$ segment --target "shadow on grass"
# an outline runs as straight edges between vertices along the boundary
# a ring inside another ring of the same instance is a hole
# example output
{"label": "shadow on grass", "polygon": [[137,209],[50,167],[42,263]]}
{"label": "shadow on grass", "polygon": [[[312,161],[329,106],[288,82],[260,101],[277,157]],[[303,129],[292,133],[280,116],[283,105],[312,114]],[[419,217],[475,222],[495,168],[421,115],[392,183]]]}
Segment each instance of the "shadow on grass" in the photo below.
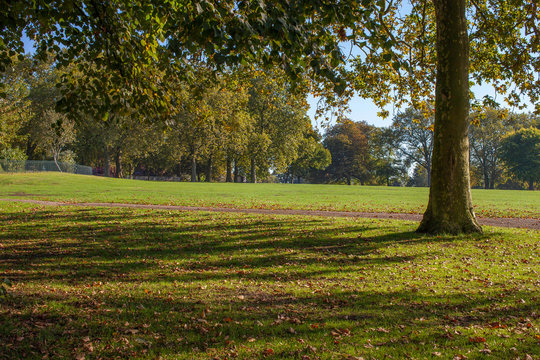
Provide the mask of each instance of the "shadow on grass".
{"label": "shadow on grass", "polygon": [[[515,290],[508,294],[501,290],[488,296],[463,290],[448,294],[429,293],[429,282],[419,289],[403,290],[403,283],[396,286],[366,284],[362,275],[367,270],[393,268],[400,270],[423,257],[440,255],[438,251],[425,246],[424,252],[387,254],[385,248],[436,244],[456,241],[455,237],[431,237],[403,230],[403,226],[386,221],[356,221],[309,217],[276,217],[232,214],[178,213],[129,210],[62,209],[0,214],[0,220],[6,225],[0,235],[0,271],[23,286],[14,288],[0,306],[0,358],[72,358],[83,354],[88,358],[127,358],[168,356],[172,358],[257,358],[266,357],[300,359],[329,358],[346,354],[357,356],[431,357],[443,349],[452,357],[463,351],[473,351],[473,357],[482,355],[483,341],[470,341],[470,331],[481,331],[477,338],[487,337],[482,331],[489,329],[498,336],[508,329],[527,329],[527,315],[535,312],[534,291]],[[501,337],[500,354],[507,355],[510,350],[523,354],[534,346],[535,338],[525,336],[519,341]],[[474,237],[479,241],[487,239],[488,235]]]}
{"label": "shadow on grass", "polygon": [[[435,240],[411,231],[395,233],[389,232],[393,228],[377,220],[370,225],[353,223],[345,227],[335,224],[332,219],[301,217],[277,217],[242,215],[197,214],[196,219],[191,219],[187,213],[164,213],[167,221],[153,219],[151,210],[134,212],[129,210],[96,212],[89,209],[78,209],[66,212],[47,210],[34,211],[30,214],[8,214],[2,220],[14,223],[9,230],[1,233],[0,238],[5,250],[0,256],[0,262],[13,270],[26,269],[31,266],[40,271],[21,274],[18,280],[60,280],[80,282],[100,281],[117,278],[121,274],[144,272],[157,267],[154,259],[170,261],[177,259],[183,261],[180,275],[159,275],[159,280],[191,281],[202,277],[197,271],[209,270],[216,271],[234,268],[264,269],[271,271],[277,266],[303,267],[324,262],[326,267],[359,266],[411,261],[415,258],[411,256],[376,256],[377,250],[389,244],[401,243],[410,244]],[[216,278],[251,277],[247,274],[235,272],[224,275],[214,274],[208,276]],[[375,228],[381,230],[385,234],[376,236],[365,236],[365,232]],[[296,277],[307,277],[311,272],[301,271]],[[272,274],[259,274],[254,277],[272,277]],[[439,238],[438,241],[445,241],[451,238]],[[194,273],[187,277],[185,271]]]}

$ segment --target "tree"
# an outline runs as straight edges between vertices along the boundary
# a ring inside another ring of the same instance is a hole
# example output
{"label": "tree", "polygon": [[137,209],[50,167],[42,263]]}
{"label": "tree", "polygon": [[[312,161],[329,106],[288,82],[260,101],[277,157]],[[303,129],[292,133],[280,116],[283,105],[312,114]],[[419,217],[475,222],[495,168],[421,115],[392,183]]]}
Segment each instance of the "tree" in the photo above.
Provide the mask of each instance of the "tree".
{"label": "tree", "polygon": [[67,145],[75,141],[75,134],[74,123],[67,118],[64,114],[58,113],[53,110],[47,110],[42,113],[42,121],[39,123],[40,127],[38,132],[39,136],[37,140],[39,145],[48,150],[47,151],[52,157],[59,171],[62,171],[58,163],[61,154]]}
{"label": "tree", "polygon": [[393,133],[395,141],[395,145],[399,152],[405,159],[408,164],[413,163],[417,164],[425,169],[427,174],[427,183],[429,187],[431,183],[431,174],[433,143],[433,120],[431,116],[427,115],[420,111],[409,108],[395,116],[392,125]]}
{"label": "tree", "polygon": [[251,172],[251,182],[256,182],[256,173],[267,174],[270,168],[281,173],[297,156],[298,148],[305,132],[311,125],[306,115],[307,105],[304,94],[293,91],[290,83],[283,72],[278,70],[264,73],[257,69],[250,81],[248,108],[252,121],[248,143],[248,150]]}
{"label": "tree", "polygon": [[502,142],[501,157],[508,167],[510,172],[514,174],[519,179],[528,182],[529,190],[534,190],[534,183],[540,181],[540,130],[531,126],[530,128],[522,129],[505,137]]}
{"label": "tree", "polygon": [[400,157],[399,153],[396,149],[396,145],[397,139],[395,131],[391,128],[373,128],[369,138],[369,144],[372,161],[372,170],[377,179],[378,184],[382,183],[388,186],[392,184],[405,184],[407,177],[407,168]]}
{"label": "tree", "polygon": [[469,136],[471,148],[471,165],[478,170],[482,174],[484,189],[493,189],[503,172],[502,166],[499,155],[502,144],[502,138],[510,132],[532,125],[532,117],[525,114],[509,114],[507,110],[502,109],[488,108],[486,110],[472,114],[472,123],[469,132]]}
{"label": "tree", "polygon": [[301,141],[298,148],[298,156],[289,166],[287,170],[287,175],[290,176],[290,182],[293,183],[296,175],[299,179],[302,177],[308,177],[310,172],[314,170],[325,170],[331,163],[331,154],[323,145],[320,141],[320,135],[312,129],[310,129],[304,133],[304,137]]}
{"label": "tree", "polygon": [[366,122],[353,122],[349,120],[336,125],[329,129],[325,135],[324,146],[330,151],[332,162],[326,170],[330,180],[335,181],[340,181],[345,180],[348,185],[352,185],[352,180],[355,179],[363,184],[368,180],[370,176],[368,168],[370,156],[367,135],[371,128]]}
{"label": "tree", "polygon": [[425,168],[417,164],[414,167],[412,177],[409,179],[408,186],[421,187],[428,187],[428,176],[427,172]]}
{"label": "tree", "polygon": [[20,131],[31,116],[30,101],[28,100],[29,88],[26,78],[26,73],[29,65],[27,60],[21,61],[14,59],[11,66],[8,67],[5,72],[1,73],[1,82],[4,86],[4,97],[0,99],[0,150],[12,149],[18,141],[23,140],[24,136],[21,135]]}

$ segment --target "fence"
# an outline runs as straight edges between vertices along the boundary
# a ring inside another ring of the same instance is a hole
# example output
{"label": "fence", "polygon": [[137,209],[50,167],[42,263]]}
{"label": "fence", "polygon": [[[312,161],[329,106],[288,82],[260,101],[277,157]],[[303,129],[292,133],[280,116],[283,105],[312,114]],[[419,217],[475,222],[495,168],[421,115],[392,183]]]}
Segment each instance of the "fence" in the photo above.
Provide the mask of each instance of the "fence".
{"label": "fence", "polygon": [[75,174],[92,175],[92,167],[80,165],[76,164],[50,161],[24,160],[8,160],[0,159],[0,172],[42,172],[51,171],[73,173]]}

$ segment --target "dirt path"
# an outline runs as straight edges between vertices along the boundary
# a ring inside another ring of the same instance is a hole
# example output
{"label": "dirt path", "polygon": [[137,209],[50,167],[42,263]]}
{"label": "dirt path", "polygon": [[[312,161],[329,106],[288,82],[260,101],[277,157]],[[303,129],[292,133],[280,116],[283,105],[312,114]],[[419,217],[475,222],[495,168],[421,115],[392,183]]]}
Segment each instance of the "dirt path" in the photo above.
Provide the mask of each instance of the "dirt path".
{"label": "dirt path", "polygon": [[[0,201],[26,203],[50,206],[70,206],[93,207],[114,207],[125,208],[148,209],[186,211],[202,211],[243,213],[277,215],[291,215],[314,216],[367,218],[386,219],[420,221],[423,216],[419,214],[395,213],[348,212],[344,211],[317,211],[313,210],[263,209],[243,209],[212,207],[203,207],[181,206],[114,203],[68,203],[53,201],[48,201],[24,199],[4,199],[0,198]],[[521,228],[540,230],[540,218],[536,219],[524,218],[485,218],[479,217],[478,220],[481,225],[500,227]]]}

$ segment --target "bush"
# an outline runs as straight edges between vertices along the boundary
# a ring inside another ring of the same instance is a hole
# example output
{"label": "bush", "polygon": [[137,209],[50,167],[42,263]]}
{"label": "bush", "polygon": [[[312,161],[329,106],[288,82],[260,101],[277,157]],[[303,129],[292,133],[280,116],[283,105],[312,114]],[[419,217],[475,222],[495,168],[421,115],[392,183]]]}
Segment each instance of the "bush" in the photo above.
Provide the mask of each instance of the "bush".
{"label": "bush", "polygon": [[0,151],[0,169],[7,172],[19,172],[24,171],[25,163],[27,159],[25,152],[17,148],[7,148]]}

